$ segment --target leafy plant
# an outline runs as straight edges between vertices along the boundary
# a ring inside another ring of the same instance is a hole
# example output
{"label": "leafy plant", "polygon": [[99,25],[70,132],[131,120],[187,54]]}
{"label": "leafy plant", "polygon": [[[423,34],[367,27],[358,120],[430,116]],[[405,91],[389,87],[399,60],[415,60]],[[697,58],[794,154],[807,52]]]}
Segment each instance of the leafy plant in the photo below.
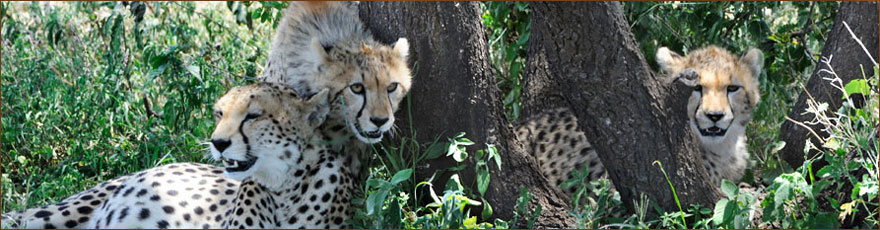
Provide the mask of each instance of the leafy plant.
{"label": "leafy plant", "polygon": [[533,210],[529,208],[529,203],[531,202],[532,196],[525,187],[520,187],[520,194],[516,201],[516,205],[514,211],[514,217],[510,221],[510,223],[516,224],[521,222],[525,222],[524,227],[530,229],[534,229],[534,224],[537,219],[540,215],[542,211],[542,207],[538,204]]}
{"label": "leafy plant", "polygon": [[[254,78],[265,54],[267,44],[264,40],[272,30],[270,24],[255,22],[252,28],[236,26],[223,13],[227,11],[215,4],[206,4],[198,10],[191,2],[83,2],[67,3],[25,2],[9,3],[3,2],[2,42],[0,88],[2,92],[2,148],[3,190],[3,212],[53,203],[105,180],[169,162],[206,162],[203,142],[210,134],[214,122],[205,108],[230,87],[248,83]],[[254,3],[250,9],[263,7]]]}
{"label": "leafy plant", "polygon": [[721,227],[729,229],[738,229],[753,228],[751,220],[751,214],[755,211],[754,207],[757,202],[754,195],[747,193],[741,193],[738,187],[731,181],[724,179],[722,179],[721,190],[727,197],[720,200],[715,204],[714,213],[712,217],[712,224],[716,227]]}
{"label": "leafy plant", "polygon": [[528,2],[513,2],[491,1],[482,4],[483,17],[483,25],[487,28],[490,58],[499,89],[504,93],[504,107],[509,121],[515,121],[519,119],[521,108],[522,74],[524,70],[527,53],[527,47],[530,34],[531,16],[528,6]]}
{"label": "leafy plant", "polygon": [[580,171],[575,172],[573,177],[560,184],[560,188],[564,190],[569,190],[574,189],[572,196],[571,210],[569,214],[575,217],[580,228],[600,228],[604,223],[608,223],[612,221],[620,221],[620,218],[614,218],[614,215],[620,214],[624,211],[618,193],[612,191],[610,180],[603,178],[593,181],[589,181],[587,164],[584,164],[584,168]]}
{"label": "leafy plant", "polygon": [[[491,161],[500,168],[500,156],[494,146],[490,145],[485,149],[477,150],[474,155],[469,155],[465,147],[475,144],[465,137],[465,133],[458,133],[445,141],[435,141],[429,144],[422,154],[416,154],[414,165],[418,165],[421,160],[428,160],[443,156],[451,157],[460,164],[445,171],[458,171],[468,167],[467,160],[474,165],[477,176],[476,184],[477,194],[461,184],[458,173],[454,175],[444,184],[442,197],[437,195],[431,179],[414,184],[410,179],[413,173],[412,167],[398,170],[396,165],[402,164],[386,162],[405,162],[400,156],[393,153],[409,151],[416,153],[421,152],[421,145],[412,145],[412,139],[404,138],[399,146],[384,146],[375,154],[380,157],[379,161],[383,164],[371,172],[364,189],[365,198],[356,198],[354,203],[363,205],[365,209],[356,209],[356,214],[352,221],[355,227],[366,228],[497,228],[505,228],[509,225],[504,220],[496,219],[491,223],[478,221],[478,216],[471,215],[469,206],[482,207],[481,219],[488,219],[492,214],[492,207],[482,198],[490,182],[489,167]],[[418,196],[410,197],[410,194],[416,194],[418,187],[426,187],[431,203],[425,206],[419,206]],[[393,174],[390,178],[386,176]],[[475,199],[470,197],[480,197]]]}

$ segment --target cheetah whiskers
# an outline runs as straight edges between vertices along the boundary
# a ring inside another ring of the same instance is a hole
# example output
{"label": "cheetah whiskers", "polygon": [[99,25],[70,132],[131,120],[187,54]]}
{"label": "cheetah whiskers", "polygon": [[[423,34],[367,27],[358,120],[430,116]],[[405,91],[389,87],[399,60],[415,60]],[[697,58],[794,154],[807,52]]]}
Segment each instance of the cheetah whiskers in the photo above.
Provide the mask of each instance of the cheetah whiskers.
{"label": "cheetah whiskers", "polygon": [[392,138],[396,137],[401,131],[397,123],[394,123],[388,131],[385,132],[388,133],[389,137]]}

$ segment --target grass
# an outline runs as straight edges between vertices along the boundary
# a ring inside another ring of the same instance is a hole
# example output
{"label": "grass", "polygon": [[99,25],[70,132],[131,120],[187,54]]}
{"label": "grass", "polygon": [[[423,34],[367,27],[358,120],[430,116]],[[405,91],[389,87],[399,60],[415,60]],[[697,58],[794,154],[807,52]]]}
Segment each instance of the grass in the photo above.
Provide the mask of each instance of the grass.
{"label": "grass", "polygon": [[[230,87],[251,81],[265,55],[267,37],[272,31],[271,22],[255,24],[253,30],[235,22],[222,4],[199,9],[190,2],[167,3],[159,2],[128,6],[112,2],[43,3],[3,2],[2,53],[2,162],[3,212],[55,202],[107,179],[170,162],[205,162],[204,146],[199,144],[212,133],[213,125],[208,109],[214,100]],[[130,8],[143,7],[146,12],[139,23]]]}

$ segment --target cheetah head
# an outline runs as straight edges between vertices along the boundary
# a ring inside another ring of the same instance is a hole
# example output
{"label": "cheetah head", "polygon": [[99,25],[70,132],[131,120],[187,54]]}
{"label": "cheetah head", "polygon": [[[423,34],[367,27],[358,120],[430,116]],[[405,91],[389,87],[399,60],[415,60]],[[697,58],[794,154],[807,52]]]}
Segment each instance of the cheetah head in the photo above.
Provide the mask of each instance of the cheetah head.
{"label": "cheetah head", "polygon": [[316,94],[304,97],[297,94],[294,90],[280,84],[260,83],[251,85],[233,88],[218,100],[213,107],[216,126],[211,138],[210,149],[212,158],[224,162],[227,177],[239,180],[250,178],[267,187],[279,187],[285,177],[302,159],[306,146],[312,146],[313,133],[324,120],[329,111],[328,102],[328,94],[329,90],[325,89]]}
{"label": "cheetah head", "polygon": [[751,49],[743,55],[738,57],[723,49],[715,46],[710,46],[691,52],[685,58],[663,47],[658,50],[656,59],[663,70],[679,81],[693,88],[693,92],[689,98],[687,106],[690,126],[704,144],[718,143],[725,142],[730,137],[737,137],[743,135],[752,113],[760,99],[758,80],[762,70],[764,60],[762,52],[757,49]]}
{"label": "cheetah head", "polygon": [[376,42],[358,43],[354,45],[342,45],[330,48],[322,46],[314,39],[313,44],[314,50],[322,61],[322,66],[338,66],[345,69],[344,73],[338,74],[336,79],[330,88],[338,89],[337,94],[341,103],[342,116],[350,130],[359,140],[365,143],[376,143],[382,140],[383,136],[391,130],[395,121],[394,112],[398,109],[398,105],[410,89],[412,80],[411,71],[407,65],[407,59],[409,44],[405,38],[401,38],[391,46],[380,44]]}

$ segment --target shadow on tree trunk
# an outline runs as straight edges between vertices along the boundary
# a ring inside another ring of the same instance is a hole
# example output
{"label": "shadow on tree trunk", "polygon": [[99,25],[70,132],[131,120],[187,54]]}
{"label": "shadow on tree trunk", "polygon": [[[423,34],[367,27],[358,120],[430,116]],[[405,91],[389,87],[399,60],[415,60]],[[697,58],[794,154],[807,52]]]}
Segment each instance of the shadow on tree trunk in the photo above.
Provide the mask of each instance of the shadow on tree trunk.
{"label": "shadow on tree trunk", "polygon": [[[409,133],[413,128],[420,143],[430,142],[437,137],[450,137],[459,132],[466,132],[468,137],[476,143],[471,152],[488,144],[495,144],[501,156],[503,169],[490,166],[491,180],[486,195],[487,200],[494,208],[493,217],[511,220],[521,186],[526,187],[533,197],[532,206],[540,204],[543,210],[536,223],[537,228],[564,228],[574,226],[574,219],[567,213],[568,201],[541,174],[535,159],[524,152],[504,114],[501,98],[490,65],[485,30],[481,22],[478,2],[363,2],[360,6],[360,17],[378,40],[384,42],[393,42],[399,37],[406,37],[411,43],[411,61],[414,71],[414,84],[409,96],[413,106],[409,108],[401,107],[398,117],[408,117],[407,110],[412,112],[412,128],[406,120],[398,122],[402,133]],[[454,166],[455,162],[447,157],[429,161],[426,168],[417,170],[417,180],[423,180],[432,176],[433,172]],[[472,184],[476,174],[471,169],[460,171],[463,184]],[[434,183],[445,183],[450,173],[436,177]]]}
{"label": "shadow on tree trunk", "polygon": [[686,104],[692,89],[674,83],[662,75],[653,73],[640,52],[618,2],[565,3],[561,2],[533,2],[530,6],[534,14],[524,81],[523,102],[524,116],[535,114],[546,108],[569,107],[579,119],[580,127],[596,149],[623,201],[632,210],[634,203],[639,200],[640,193],[644,193],[666,211],[678,210],[678,205],[664,176],[655,161],[661,162],[684,208],[691,204],[699,204],[710,208],[722,195],[716,185],[709,184],[707,171],[703,166],[699,144],[687,125]]}

